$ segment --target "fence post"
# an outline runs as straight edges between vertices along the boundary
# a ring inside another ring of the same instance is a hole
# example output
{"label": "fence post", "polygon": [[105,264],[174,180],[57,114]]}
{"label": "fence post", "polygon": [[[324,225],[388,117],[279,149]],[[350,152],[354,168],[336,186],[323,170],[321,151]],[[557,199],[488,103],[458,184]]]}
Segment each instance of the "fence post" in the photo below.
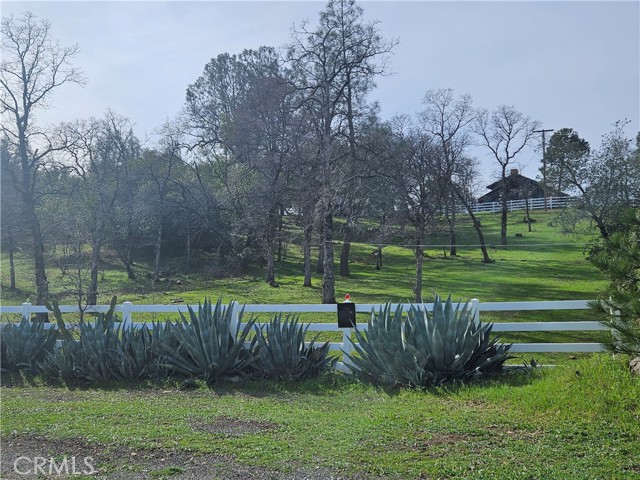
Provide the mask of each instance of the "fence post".
{"label": "fence post", "polygon": [[231,324],[230,326],[231,330],[231,334],[234,339],[237,337],[239,326],[239,313],[238,309],[239,305],[237,301],[233,301],[229,303],[228,308],[231,309]]}
{"label": "fence post", "polygon": [[23,303],[22,304],[22,318],[27,320],[28,321],[30,319],[31,315],[31,307],[32,307],[31,303],[27,302]]}
{"label": "fence post", "polygon": [[352,350],[352,345],[351,341],[352,329],[350,328],[344,328],[343,331],[342,347],[343,353],[343,364],[346,366],[350,365],[350,361],[346,353],[351,354]]}
{"label": "fence post", "polygon": [[132,310],[131,312],[132,303],[130,302],[124,302],[123,304],[122,315],[122,327],[123,329],[128,328],[132,326]]}
{"label": "fence post", "polygon": [[480,323],[480,303],[479,299],[475,298],[474,298],[470,301],[472,308],[474,323],[477,325],[481,324]]}
{"label": "fence post", "polygon": [[[612,328],[611,331],[612,339],[613,337],[616,347],[620,345],[622,340],[621,340],[620,336],[615,329]],[[620,323],[621,311],[617,310],[610,309],[610,314],[615,317],[616,317],[616,323]],[[611,297],[610,300],[611,302]]]}

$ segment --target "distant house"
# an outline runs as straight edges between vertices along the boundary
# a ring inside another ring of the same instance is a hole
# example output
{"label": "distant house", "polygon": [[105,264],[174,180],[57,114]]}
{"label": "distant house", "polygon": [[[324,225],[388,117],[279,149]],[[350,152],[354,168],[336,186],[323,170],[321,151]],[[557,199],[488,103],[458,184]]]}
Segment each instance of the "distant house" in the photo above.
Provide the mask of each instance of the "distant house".
{"label": "distant house", "polygon": [[[505,178],[507,195],[507,200],[523,200],[537,198],[544,198],[544,192],[541,183],[537,181],[524,176],[519,173],[518,169],[512,169],[509,176]],[[499,202],[501,197],[503,180],[501,179],[485,187],[491,191],[477,199],[478,203],[482,203]],[[552,189],[548,189],[548,197],[568,197],[568,194]]]}

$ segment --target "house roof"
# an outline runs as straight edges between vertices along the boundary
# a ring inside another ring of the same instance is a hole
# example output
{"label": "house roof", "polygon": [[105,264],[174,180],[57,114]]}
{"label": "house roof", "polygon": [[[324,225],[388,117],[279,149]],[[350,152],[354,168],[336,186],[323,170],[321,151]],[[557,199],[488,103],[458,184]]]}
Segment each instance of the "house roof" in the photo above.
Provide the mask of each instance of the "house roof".
{"label": "house roof", "polygon": [[[512,169],[511,173],[504,180],[506,183],[506,188],[510,199],[529,198],[538,198],[544,196],[544,191],[542,187],[542,183],[530,178],[524,176],[519,173],[517,169]],[[503,183],[503,178],[485,187],[491,191],[477,199],[478,203],[497,201],[500,196],[501,188]],[[555,197],[570,196],[567,194],[548,187],[547,194]]]}
{"label": "house roof", "polygon": [[[528,184],[534,187],[539,187],[542,185],[537,181],[524,176],[518,173],[512,173],[506,177],[507,187],[508,188],[515,184],[519,186],[523,184]],[[501,187],[503,180],[501,179],[485,187],[490,190],[494,190]]]}

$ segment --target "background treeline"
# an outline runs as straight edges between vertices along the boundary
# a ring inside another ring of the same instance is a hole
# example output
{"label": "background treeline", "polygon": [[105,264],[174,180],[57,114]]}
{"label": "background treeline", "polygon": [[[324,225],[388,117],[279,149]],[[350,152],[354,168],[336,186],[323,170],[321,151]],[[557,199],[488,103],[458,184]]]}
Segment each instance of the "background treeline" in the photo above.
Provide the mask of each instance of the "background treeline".
{"label": "background treeline", "polygon": [[[277,287],[277,265],[291,242],[302,247],[301,283],[311,287],[312,271],[323,271],[322,302],[335,302],[335,274],[349,276],[349,245],[365,220],[371,244],[384,245],[400,230],[416,252],[416,301],[422,298],[423,248],[427,235],[443,225],[449,238],[449,254],[456,255],[456,216],[471,215],[484,263],[491,262],[480,223],[472,212],[478,175],[476,161],[470,154],[471,146],[484,146],[504,180],[524,149],[538,142],[540,124],[508,105],[489,111],[474,107],[472,97],[441,88],[426,91],[420,114],[382,120],[377,105],[366,100],[378,76],[385,75],[397,41],[382,38],[375,22],[366,21],[362,9],[351,0],[330,0],[314,26],[304,23],[294,28],[289,45],[279,50],[269,47],[215,56],[187,89],[185,105],[176,118],[159,127],[153,143],[135,137],[132,120],[108,110],[103,116],[46,127],[37,124],[37,110],[48,107],[50,94],[67,83],[83,84],[86,79],[72,63],[78,48],[51,43],[49,22],[31,15],[2,18],[3,54],[0,78],[2,110],[2,246],[10,261],[10,288],[15,288],[14,251],[28,250],[34,259],[35,304],[49,299],[49,281],[44,267],[55,260],[80,304],[95,304],[98,300],[101,262],[106,252],[116,255],[130,278],[136,277],[135,260],[152,261],[151,283],[163,275],[163,257],[182,257],[185,268],[200,267],[204,257],[213,276],[239,273],[247,264],[262,264],[265,281]],[[616,224],[616,212],[640,198],[639,135],[635,144],[624,135],[625,122],[618,122],[595,151],[570,128],[556,131],[548,144],[546,181],[548,188],[582,195],[576,212],[567,216],[567,227],[578,225],[586,215],[606,238]],[[503,192],[501,243],[507,244],[507,194]],[[333,252],[336,235],[344,242],[339,257]]]}

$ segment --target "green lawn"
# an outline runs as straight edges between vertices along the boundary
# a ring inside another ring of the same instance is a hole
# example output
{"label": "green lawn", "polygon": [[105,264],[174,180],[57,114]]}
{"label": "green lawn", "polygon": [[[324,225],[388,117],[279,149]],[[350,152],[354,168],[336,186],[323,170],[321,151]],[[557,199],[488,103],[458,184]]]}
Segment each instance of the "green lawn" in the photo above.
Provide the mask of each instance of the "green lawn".
{"label": "green lawn", "polygon": [[[465,386],[453,386],[426,391],[404,391],[393,397],[369,387],[354,383],[338,374],[298,385],[254,383],[211,390],[179,391],[169,385],[145,387],[74,390],[59,387],[25,386],[2,389],[2,438],[27,441],[31,437],[52,445],[70,443],[80,449],[99,444],[98,465],[101,474],[121,478],[116,475],[127,467],[117,457],[124,452],[128,466],[137,462],[126,452],[156,452],[150,468],[163,478],[191,470],[180,459],[180,453],[209,460],[208,455],[221,455],[233,470],[248,466],[274,473],[274,478],[327,478],[331,476],[370,478],[630,479],[640,477],[640,383],[629,376],[623,361],[604,354],[577,361],[571,365],[529,374],[517,373]],[[163,456],[171,460],[162,464],[158,459]]]}
{"label": "green lawn", "polygon": [[[485,214],[481,216],[488,243],[497,246],[489,250],[495,264],[482,264],[479,248],[459,246],[459,257],[443,257],[443,248],[432,248],[427,251],[431,257],[425,262],[423,291],[427,300],[436,293],[445,294],[452,293],[456,299],[478,298],[483,301],[590,299],[603,284],[599,273],[584,257],[584,245],[590,238],[564,235],[557,224],[556,213],[535,212],[534,232],[528,233],[519,211],[510,216],[509,247],[499,247],[499,215]],[[100,275],[100,301],[106,304],[112,295],[117,295],[119,300],[145,304],[196,303],[206,296],[245,303],[320,303],[321,274],[314,274],[312,289],[302,287],[302,256],[299,246],[290,244],[283,262],[276,264],[278,288],[271,287],[262,280],[263,272],[260,268],[250,268],[243,275],[231,278],[217,279],[206,273],[206,267],[194,272],[183,271],[179,265],[182,259],[166,258],[162,261],[181,281],[180,286],[163,280],[154,286],[145,274],[150,272],[150,264],[141,263],[136,265],[137,280],[129,280],[115,258],[106,254]],[[339,299],[349,292],[356,303],[380,303],[412,300],[415,275],[415,257],[410,247],[384,247],[384,268],[377,272],[374,267],[373,245],[357,242],[352,248],[351,276],[346,278],[336,275],[336,294]],[[17,254],[17,291],[6,289],[9,282],[8,256],[3,253],[1,274],[3,305],[19,304],[34,296],[31,260],[24,254]],[[59,268],[49,267],[48,272],[51,290],[63,304],[74,303],[73,297],[62,285]],[[478,240],[467,218],[459,218],[459,245],[476,245]],[[429,240],[430,245],[447,243],[447,236],[433,235]],[[403,244],[409,241],[398,236],[392,243]],[[208,258],[203,255],[196,264],[207,265]],[[336,249],[336,262],[341,249],[339,245]],[[55,259],[51,258],[48,265],[56,265]],[[516,238],[514,233],[521,233],[524,237]]]}
{"label": "green lawn", "polygon": [[[11,478],[11,458],[22,455],[93,455],[101,478],[385,478],[614,479],[640,478],[640,384],[628,375],[625,359],[603,354],[535,354],[539,363],[560,365],[529,374],[512,372],[496,379],[426,391],[404,391],[392,397],[337,374],[301,384],[250,383],[180,392],[174,384],[109,386],[104,388],[80,389],[42,385],[39,379],[1,379],[2,478]],[[584,257],[584,245],[590,238],[562,235],[553,213],[535,212],[534,232],[528,233],[520,213],[511,214],[508,248],[490,248],[495,264],[481,264],[479,249],[460,247],[458,258],[444,257],[442,248],[431,248],[425,267],[424,291],[427,295],[452,293],[455,299],[478,298],[482,301],[507,301],[592,299],[605,281]],[[138,279],[129,281],[117,262],[107,255],[101,275],[101,301],[106,304],[111,295],[139,304],[196,303],[206,296],[248,303],[319,303],[321,277],[314,275],[314,288],[301,287],[301,251],[291,244],[284,262],[277,264],[279,289],[264,284],[260,268],[254,268],[235,278],[216,279],[200,271],[188,272],[175,268],[182,285],[163,282],[153,287],[145,275],[150,265],[137,264]],[[412,299],[414,259],[411,249],[397,246],[384,248],[384,269],[375,271],[371,244],[355,243],[352,249],[351,277],[337,277],[337,296],[350,293],[356,303],[401,302]],[[2,254],[3,305],[17,304],[34,295],[27,255],[18,255],[18,291],[8,291],[8,258]],[[510,312],[482,315],[485,321],[546,321],[594,319],[590,311],[570,312]],[[602,341],[607,334],[579,332],[530,333],[504,335],[507,341]],[[498,215],[482,215],[488,243],[499,245]],[[72,303],[72,297],[61,288],[58,269],[48,269],[52,290],[63,303]],[[476,244],[478,239],[461,218],[460,245]],[[335,321],[327,316],[309,314],[304,321]],[[432,244],[446,243],[446,236],[431,237]],[[176,266],[180,259],[164,259],[164,264]],[[511,361],[520,364],[532,355],[524,355]]]}

